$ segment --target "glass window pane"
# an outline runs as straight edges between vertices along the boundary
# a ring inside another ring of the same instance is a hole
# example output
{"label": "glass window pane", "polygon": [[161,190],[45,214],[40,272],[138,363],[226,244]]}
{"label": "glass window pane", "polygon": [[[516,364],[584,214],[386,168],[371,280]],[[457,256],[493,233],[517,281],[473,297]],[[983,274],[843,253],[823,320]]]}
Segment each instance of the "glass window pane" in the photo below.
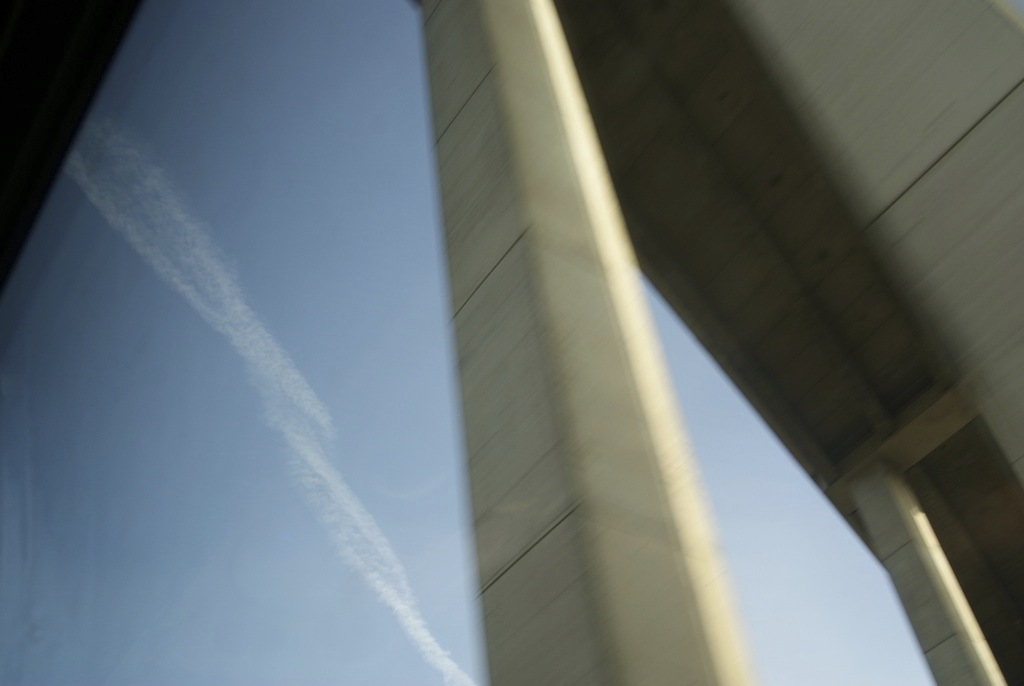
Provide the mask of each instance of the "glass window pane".
{"label": "glass window pane", "polygon": [[0,682],[7,684],[328,684],[439,683],[440,673],[482,675],[455,401],[453,368],[416,6],[403,2],[185,2],[144,3],[0,303],[0,354],[3,527],[0,554]]}

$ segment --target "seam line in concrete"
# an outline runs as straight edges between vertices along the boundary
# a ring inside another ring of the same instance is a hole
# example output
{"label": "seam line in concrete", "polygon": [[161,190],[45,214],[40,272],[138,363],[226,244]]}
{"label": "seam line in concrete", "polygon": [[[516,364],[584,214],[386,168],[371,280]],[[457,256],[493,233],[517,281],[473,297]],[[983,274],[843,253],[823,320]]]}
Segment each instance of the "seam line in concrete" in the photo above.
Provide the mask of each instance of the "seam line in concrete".
{"label": "seam line in concrete", "polygon": [[528,225],[516,238],[510,245],[502,255],[494,264],[487,273],[474,288],[472,292],[467,296],[465,300],[452,315],[451,321],[454,321],[461,311],[470,301],[476,293],[483,285],[513,249],[525,235],[529,228]]}
{"label": "seam line in concrete", "polygon": [[896,548],[891,551],[885,558],[880,558],[880,562],[884,565],[893,556],[904,548],[913,543],[913,540],[908,540]]}
{"label": "seam line in concrete", "polygon": [[906,195],[949,155],[977,128],[999,107],[1024,84],[1023,77],[1002,96],[987,110],[978,119],[929,165],[871,220],[864,226],[869,229],[878,222]]}
{"label": "seam line in concrete", "polygon": [[[430,12],[428,16],[423,20],[423,26],[425,27],[426,25],[435,14],[444,0],[440,0],[434,7]],[[422,7],[421,0],[414,0],[420,3]]]}
{"label": "seam line in concrete", "polygon": [[930,653],[945,643],[957,637],[958,636],[958,632],[954,630],[951,634],[944,638],[928,649],[923,651],[926,657]]}
{"label": "seam line in concrete", "polygon": [[548,526],[541,534],[510,561],[496,574],[482,586],[479,595],[481,596],[521,560],[562,523],[580,507],[581,503],[577,502],[571,505]]}
{"label": "seam line in concrete", "polygon": [[435,146],[439,143],[444,136],[455,122],[486,80],[494,70],[495,65],[492,65],[483,76],[463,103],[458,110],[445,127],[435,142]]}

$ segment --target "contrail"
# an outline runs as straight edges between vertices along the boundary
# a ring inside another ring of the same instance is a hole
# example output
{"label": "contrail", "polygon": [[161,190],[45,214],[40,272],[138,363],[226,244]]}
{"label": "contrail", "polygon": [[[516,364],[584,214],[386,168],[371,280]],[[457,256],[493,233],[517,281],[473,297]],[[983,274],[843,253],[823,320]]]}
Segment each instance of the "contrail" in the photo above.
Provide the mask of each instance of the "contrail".
{"label": "contrail", "polygon": [[139,145],[110,122],[85,125],[65,164],[65,170],[107,221],[163,279],[184,297],[208,324],[225,336],[245,362],[250,381],[262,397],[266,423],[282,435],[293,456],[294,473],[344,559],[393,612],[409,638],[428,664],[437,669],[450,686],[473,686],[473,682],[439,644],[425,623],[402,565],[385,535],[327,457],[335,432],[331,416],[289,356],[246,301],[238,282],[220,255],[205,226],[190,213],[162,170],[147,158]]}

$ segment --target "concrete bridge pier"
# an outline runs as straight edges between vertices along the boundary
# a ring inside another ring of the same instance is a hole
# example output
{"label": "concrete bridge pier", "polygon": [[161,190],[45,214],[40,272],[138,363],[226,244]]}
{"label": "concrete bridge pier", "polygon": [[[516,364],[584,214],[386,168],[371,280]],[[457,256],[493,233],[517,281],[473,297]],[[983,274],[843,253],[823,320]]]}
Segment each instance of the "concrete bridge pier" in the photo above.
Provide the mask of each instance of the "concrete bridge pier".
{"label": "concrete bridge pier", "polygon": [[747,661],[736,629],[698,478],[681,431],[643,296],[637,264],[558,19],[551,0],[442,0],[424,3],[423,10],[445,226],[486,640],[492,684],[676,684],[698,686],[739,686],[749,683]]}
{"label": "concrete bridge pier", "polygon": [[851,488],[859,516],[865,527],[873,550],[888,572],[899,596],[938,686],[1007,686],[966,598],[925,514],[902,476],[877,465],[854,479]]}

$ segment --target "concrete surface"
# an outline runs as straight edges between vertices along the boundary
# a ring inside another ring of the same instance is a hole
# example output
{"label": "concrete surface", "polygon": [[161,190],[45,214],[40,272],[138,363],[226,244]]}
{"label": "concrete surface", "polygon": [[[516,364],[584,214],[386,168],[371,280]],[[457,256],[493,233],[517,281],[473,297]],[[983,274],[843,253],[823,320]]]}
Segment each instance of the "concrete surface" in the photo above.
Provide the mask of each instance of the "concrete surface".
{"label": "concrete surface", "polygon": [[1008,682],[1024,684],[1024,491],[1012,467],[1021,468],[1024,361],[1021,333],[1020,198],[1024,177],[1019,84],[1024,76],[1024,34],[1006,12],[982,0],[906,0],[854,3],[813,0],[556,0],[639,260],[646,273],[862,537],[867,533],[849,488],[861,471],[881,464],[905,475],[926,513]]}
{"label": "concrete surface", "polygon": [[423,8],[440,174],[489,669],[492,684],[650,684],[739,685],[749,683],[742,640],[738,637],[699,482],[680,428],[642,293],[638,269],[553,5],[547,0],[441,0]]}
{"label": "concrete surface", "polygon": [[873,550],[888,572],[905,607],[912,626],[938,686],[1005,686],[1006,682],[1000,672],[990,649],[930,525],[928,519],[902,477],[876,466],[857,476],[851,488]]}

